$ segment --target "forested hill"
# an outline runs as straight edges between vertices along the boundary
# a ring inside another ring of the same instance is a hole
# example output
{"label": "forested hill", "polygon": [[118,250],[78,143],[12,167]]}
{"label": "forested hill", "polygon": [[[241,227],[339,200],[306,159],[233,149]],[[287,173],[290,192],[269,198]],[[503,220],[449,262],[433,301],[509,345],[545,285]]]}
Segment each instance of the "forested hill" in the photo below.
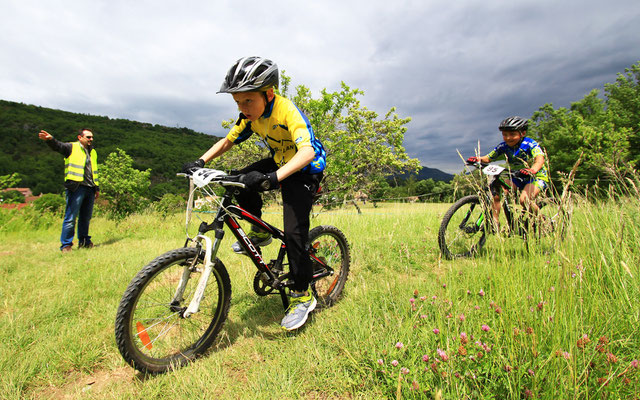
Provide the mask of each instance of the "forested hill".
{"label": "forested hill", "polygon": [[123,150],[134,159],[134,167],[141,170],[152,169],[152,197],[159,197],[168,190],[168,186],[174,187],[183,183],[175,175],[185,162],[195,160],[219,138],[184,128],[173,128],[121,119],[68,112],[36,106],[0,100],[0,177],[17,171],[22,179],[18,186],[31,188],[34,194],[62,191],[64,169],[62,156],[52,150],[38,138],[38,132],[43,129],[52,134],[56,139],[69,142],[77,140],[77,132],[79,128],[91,128],[95,135],[95,143],[100,161],[104,161],[109,154],[119,148]]}

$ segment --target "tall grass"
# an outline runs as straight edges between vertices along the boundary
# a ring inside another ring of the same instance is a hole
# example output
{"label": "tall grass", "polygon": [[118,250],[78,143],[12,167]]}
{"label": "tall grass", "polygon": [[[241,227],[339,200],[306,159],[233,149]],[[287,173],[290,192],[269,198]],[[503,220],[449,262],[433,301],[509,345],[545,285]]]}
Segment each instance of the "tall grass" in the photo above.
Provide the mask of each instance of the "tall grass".
{"label": "tall grass", "polygon": [[[351,245],[352,268],[343,297],[333,308],[314,314],[304,330],[286,335],[278,328],[283,309],[278,296],[259,297],[251,290],[255,270],[248,259],[230,252],[231,236],[227,234],[219,255],[230,272],[233,290],[231,312],[218,342],[207,356],[176,372],[156,377],[141,376],[123,363],[113,339],[113,320],[122,292],[135,273],[156,255],[184,244],[183,215],[161,218],[158,214],[134,215],[117,224],[99,217],[91,221],[95,248],[62,254],[58,251],[59,223],[35,227],[14,222],[11,229],[0,229],[0,288],[3,305],[0,314],[0,394],[7,399],[30,398],[301,398],[310,399],[359,398],[635,398],[640,392],[640,305],[640,250],[640,204],[637,197],[623,197],[593,204],[580,199],[574,210],[572,228],[564,242],[553,248],[531,245],[528,250],[520,239],[489,237],[484,249],[475,259],[448,261],[441,260],[435,235],[448,204],[389,204],[376,208],[364,207],[359,215],[354,208],[321,213],[311,223],[336,225],[344,231]],[[275,209],[264,216],[268,221],[280,226],[281,215]]]}

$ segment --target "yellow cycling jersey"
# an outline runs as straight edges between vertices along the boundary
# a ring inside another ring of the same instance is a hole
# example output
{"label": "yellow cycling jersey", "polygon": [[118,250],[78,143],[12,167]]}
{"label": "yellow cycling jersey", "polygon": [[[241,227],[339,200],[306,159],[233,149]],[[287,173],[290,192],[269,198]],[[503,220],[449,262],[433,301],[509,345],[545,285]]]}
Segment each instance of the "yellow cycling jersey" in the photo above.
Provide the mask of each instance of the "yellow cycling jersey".
{"label": "yellow cycling jersey", "polygon": [[310,146],[315,150],[315,158],[303,171],[310,173],[317,173],[324,170],[326,163],[326,153],[321,143],[315,136],[312,128],[306,116],[289,100],[276,94],[274,99],[268,104],[264,113],[257,121],[251,121],[245,118],[242,114],[234,126],[226,136],[228,140],[236,144],[240,143],[249,138],[254,133],[258,134],[270,148],[272,157],[278,166],[282,166],[291,160],[300,148]]}

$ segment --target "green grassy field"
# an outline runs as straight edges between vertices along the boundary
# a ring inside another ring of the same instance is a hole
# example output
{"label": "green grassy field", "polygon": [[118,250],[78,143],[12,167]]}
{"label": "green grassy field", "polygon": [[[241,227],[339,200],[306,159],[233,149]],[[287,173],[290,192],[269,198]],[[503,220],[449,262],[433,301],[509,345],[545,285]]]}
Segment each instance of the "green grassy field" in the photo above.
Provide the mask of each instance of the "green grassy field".
{"label": "green grassy field", "polygon": [[[245,257],[232,254],[230,234],[226,237],[219,255],[230,272],[233,294],[229,318],[216,345],[205,357],[175,372],[147,378],[124,364],[115,344],[113,322],[121,295],[134,274],[155,256],[184,244],[183,216],[136,215],[117,223],[98,217],[91,222],[95,249],[59,253],[59,217],[23,225],[19,219],[6,221],[0,231],[0,375],[0,397],[8,399],[31,398],[180,398],[280,399],[489,398],[638,398],[640,391],[640,249],[640,203],[635,197],[593,204],[578,203],[574,211],[572,228],[564,243],[553,248],[531,245],[528,251],[519,238],[489,237],[484,251],[474,259],[449,261],[440,259],[436,236],[446,204],[386,204],[376,208],[365,206],[361,215],[352,208],[321,213],[311,223],[337,225],[346,235],[351,245],[351,272],[342,298],[334,307],[312,315],[309,323],[299,332],[287,334],[278,329],[283,310],[278,296],[258,297],[251,288],[255,270]],[[282,225],[276,209],[265,216],[270,223]]]}

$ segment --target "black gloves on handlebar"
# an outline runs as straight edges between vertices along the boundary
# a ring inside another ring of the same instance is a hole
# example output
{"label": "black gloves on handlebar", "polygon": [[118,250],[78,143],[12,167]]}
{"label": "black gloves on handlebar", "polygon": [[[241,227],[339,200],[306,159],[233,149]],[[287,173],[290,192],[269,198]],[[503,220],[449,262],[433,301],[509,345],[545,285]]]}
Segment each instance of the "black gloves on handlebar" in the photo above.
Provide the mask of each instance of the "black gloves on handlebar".
{"label": "black gloves on handlebar", "polygon": [[257,171],[251,171],[244,175],[240,178],[240,182],[245,184],[246,187],[252,190],[257,191],[266,191],[276,189],[278,186],[278,182],[276,172],[271,172],[267,174],[262,173]]}
{"label": "black gloves on handlebar", "polygon": [[536,175],[536,174],[532,169],[528,168],[523,168],[518,171],[521,176],[528,177],[532,177]]}
{"label": "black gloves on handlebar", "polygon": [[202,158],[197,160],[193,162],[189,162],[184,164],[183,165],[181,172],[188,174],[191,174],[195,168],[203,168],[205,164],[205,162]]}
{"label": "black gloves on handlebar", "polygon": [[479,162],[479,157],[473,156],[471,157],[470,157],[465,161],[469,164],[474,164],[478,162]]}

